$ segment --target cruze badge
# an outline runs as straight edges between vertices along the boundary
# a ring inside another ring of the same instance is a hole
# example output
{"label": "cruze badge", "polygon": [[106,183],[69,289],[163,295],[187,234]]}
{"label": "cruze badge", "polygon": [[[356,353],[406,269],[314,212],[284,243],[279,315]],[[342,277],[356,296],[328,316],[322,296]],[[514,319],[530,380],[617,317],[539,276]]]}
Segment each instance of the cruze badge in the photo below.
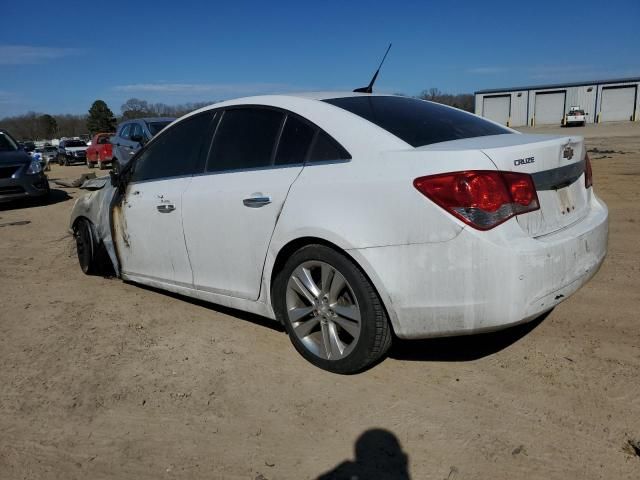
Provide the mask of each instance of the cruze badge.
{"label": "cruze badge", "polygon": [[563,153],[563,158],[567,159],[568,160],[572,159],[574,152],[574,150],[569,146],[568,146],[564,148]]}
{"label": "cruze badge", "polygon": [[515,166],[517,166],[534,163],[535,162],[534,157],[526,157],[528,158],[517,159],[513,162]]}

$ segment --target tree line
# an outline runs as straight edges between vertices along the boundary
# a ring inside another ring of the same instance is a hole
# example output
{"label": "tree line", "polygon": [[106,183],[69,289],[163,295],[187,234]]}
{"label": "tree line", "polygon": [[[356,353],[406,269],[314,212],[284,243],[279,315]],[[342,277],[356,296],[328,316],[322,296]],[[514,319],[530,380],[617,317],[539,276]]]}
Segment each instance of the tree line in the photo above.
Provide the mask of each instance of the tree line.
{"label": "tree line", "polygon": [[[151,117],[179,117],[197,109],[212,104],[216,101],[188,103],[175,105],[170,105],[163,103],[150,103],[144,100],[136,98],[129,98],[121,107],[119,116],[115,115],[103,100],[96,100],[91,106],[87,114],[75,115],[71,114],[53,115],[34,112],[0,119],[0,128],[7,130],[15,137],[20,140],[40,140],[64,137],[73,137],[101,132],[113,132],[119,122],[136,118]],[[428,100],[462,109],[470,112],[474,112],[474,96],[470,94],[447,94],[434,87],[422,92],[417,98]]]}

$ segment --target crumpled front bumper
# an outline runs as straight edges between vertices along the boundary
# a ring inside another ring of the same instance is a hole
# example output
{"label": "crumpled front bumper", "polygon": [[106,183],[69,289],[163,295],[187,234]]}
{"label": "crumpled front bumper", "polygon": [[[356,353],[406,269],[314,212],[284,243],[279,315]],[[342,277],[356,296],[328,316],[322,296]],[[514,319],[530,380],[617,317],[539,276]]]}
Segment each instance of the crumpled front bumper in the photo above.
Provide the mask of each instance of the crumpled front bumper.
{"label": "crumpled front bumper", "polygon": [[0,202],[5,202],[27,198],[39,197],[49,193],[49,184],[46,176],[43,172],[33,175],[28,175],[24,173],[20,173],[14,178],[0,178]]}

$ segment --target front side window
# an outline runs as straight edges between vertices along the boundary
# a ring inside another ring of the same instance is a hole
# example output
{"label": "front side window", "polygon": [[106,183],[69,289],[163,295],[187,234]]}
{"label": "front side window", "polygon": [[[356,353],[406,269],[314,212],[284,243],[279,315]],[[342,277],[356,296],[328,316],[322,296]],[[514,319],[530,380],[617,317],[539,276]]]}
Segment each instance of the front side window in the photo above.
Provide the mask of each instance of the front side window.
{"label": "front side window", "polygon": [[131,124],[125,124],[121,129],[119,134],[118,136],[124,139],[128,139],[130,136]]}
{"label": "front side window", "polygon": [[18,144],[7,134],[3,132],[0,132],[0,152],[10,152],[18,150]]}
{"label": "front side window", "polygon": [[224,111],[216,132],[207,166],[209,172],[266,167],[272,165],[272,157],[277,137],[281,127],[284,115],[282,112],[270,109],[260,108],[238,108]]}
{"label": "front side window", "polygon": [[500,134],[511,134],[511,131],[474,115],[439,104],[411,98],[390,96],[355,96],[323,100],[326,102],[348,111],[365,119],[386,130],[412,146],[416,147],[453,140]]}
{"label": "front side window", "polygon": [[211,124],[216,112],[208,111],[183,120],[169,129],[148,145],[135,160],[131,177],[132,182],[164,179],[171,177],[191,175],[203,172],[206,158],[206,152],[211,140]]}

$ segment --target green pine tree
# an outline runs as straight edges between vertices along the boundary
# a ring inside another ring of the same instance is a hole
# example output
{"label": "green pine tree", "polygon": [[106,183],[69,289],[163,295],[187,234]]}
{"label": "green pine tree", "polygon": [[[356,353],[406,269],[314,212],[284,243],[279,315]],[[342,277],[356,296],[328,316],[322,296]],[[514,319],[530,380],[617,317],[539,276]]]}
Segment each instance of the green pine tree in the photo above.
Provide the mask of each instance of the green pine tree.
{"label": "green pine tree", "polygon": [[92,135],[101,132],[114,132],[116,125],[116,120],[112,111],[110,110],[105,102],[101,100],[95,100],[89,110],[89,115],[87,119],[87,128]]}

